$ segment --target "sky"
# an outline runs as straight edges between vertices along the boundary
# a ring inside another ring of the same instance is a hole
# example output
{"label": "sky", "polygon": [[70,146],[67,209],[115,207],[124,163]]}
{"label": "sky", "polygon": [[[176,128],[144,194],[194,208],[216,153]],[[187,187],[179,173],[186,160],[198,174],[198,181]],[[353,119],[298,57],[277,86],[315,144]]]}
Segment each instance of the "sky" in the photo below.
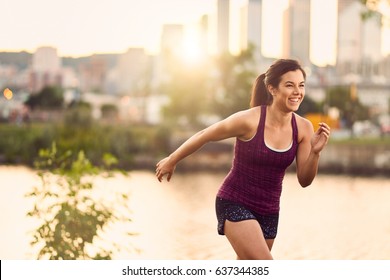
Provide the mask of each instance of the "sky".
{"label": "sky", "polygon": [[[130,47],[143,47],[150,53],[158,53],[162,24],[169,23],[179,23],[194,26],[199,19],[201,15],[216,12],[216,0],[66,0],[0,0],[1,21],[0,28],[0,51],[19,51],[24,50],[32,52],[41,46],[51,46],[56,47],[60,56],[83,56],[95,53],[123,53]],[[335,60],[335,45],[336,27],[331,19],[335,17],[336,7],[336,0],[311,0],[313,17],[315,27],[312,31],[313,38],[312,53],[313,62],[319,65],[324,64],[333,64]],[[281,21],[282,11],[286,6],[287,0],[263,0],[265,12],[263,16],[265,30],[263,50],[266,55],[277,56],[281,49]],[[246,0],[231,0],[231,11],[233,20],[237,21],[237,9]],[[231,51],[236,51],[237,24],[232,22]],[[327,16],[327,25],[314,21]],[[266,28],[268,24],[273,24],[273,29]]]}
{"label": "sky", "polygon": [[161,23],[170,23],[190,22],[209,10],[211,1],[203,0],[111,0],[0,0],[1,21],[0,28],[0,48],[8,50],[17,49],[31,50],[43,45],[57,46],[60,53],[64,55],[84,55],[93,52],[123,52],[131,46],[142,46],[152,49],[158,43]]}

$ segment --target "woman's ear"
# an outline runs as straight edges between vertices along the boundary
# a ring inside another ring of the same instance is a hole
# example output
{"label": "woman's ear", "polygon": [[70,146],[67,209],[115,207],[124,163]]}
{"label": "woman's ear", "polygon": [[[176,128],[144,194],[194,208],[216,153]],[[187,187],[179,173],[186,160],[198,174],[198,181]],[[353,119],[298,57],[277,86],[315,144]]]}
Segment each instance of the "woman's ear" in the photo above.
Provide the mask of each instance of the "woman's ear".
{"label": "woman's ear", "polygon": [[268,92],[273,96],[275,95],[275,89],[271,86],[273,85],[268,85],[267,88]]}

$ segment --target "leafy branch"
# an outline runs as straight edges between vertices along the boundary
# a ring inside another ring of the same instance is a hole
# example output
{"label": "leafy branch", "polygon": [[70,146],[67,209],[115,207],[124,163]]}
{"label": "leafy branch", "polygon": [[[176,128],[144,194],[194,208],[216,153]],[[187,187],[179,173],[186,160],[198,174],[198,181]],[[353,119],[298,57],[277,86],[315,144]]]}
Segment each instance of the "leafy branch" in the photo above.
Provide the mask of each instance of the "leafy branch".
{"label": "leafy branch", "polygon": [[[51,148],[39,151],[39,157],[34,163],[41,181],[40,185],[33,188],[32,192],[25,195],[35,199],[34,208],[26,215],[37,218],[43,222],[34,232],[31,244],[35,246],[41,246],[37,259],[47,258],[56,260],[81,259],[112,259],[113,250],[95,246],[94,241],[100,238],[110,222],[122,221],[127,222],[131,221],[125,216],[129,213],[128,204],[128,196],[124,193],[116,193],[111,204],[106,201],[95,198],[96,190],[93,180],[97,177],[110,178],[118,171],[111,168],[117,163],[117,159],[109,154],[104,154],[102,167],[95,166],[88,160],[83,151],[79,152],[75,158],[70,150],[60,155],[54,143]],[[120,207],[126,214],[119,214]],[[114,248],[118,249],[117,244],[112,244]]]}
{"label": "leafy branch", "polygon": [[363,20],[366,20],[370,18],[378,16],[382,19],[382,23],[385,24],[390,24],[390,0],[360,0],[360,1],[365,7],[365,8],[361,15]]}

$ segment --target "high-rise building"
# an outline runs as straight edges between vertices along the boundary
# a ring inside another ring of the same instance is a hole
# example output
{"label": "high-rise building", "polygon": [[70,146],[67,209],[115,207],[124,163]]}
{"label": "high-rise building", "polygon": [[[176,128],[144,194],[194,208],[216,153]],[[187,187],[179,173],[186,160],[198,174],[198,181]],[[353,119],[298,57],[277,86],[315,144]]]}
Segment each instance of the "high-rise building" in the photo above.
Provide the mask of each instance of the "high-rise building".
{"label": "high-rise building", "polygon": [[150,69],[150,60],[148,56],[143,48],[129,48],[126,53],[122,54],[118,57],[118,62],[115,69],[117,79],[116,83],[117,87],[117,94],[124,94],[133,96],[138,94],[143,91],[147,83],[146,79],[149,78],[148,72]]}
{"label": "high-rise building", "polygon": [[261,52],[262,38],[262,0],[248,0],[248,3],[241,8],[240,13],[240,48],[244,50],[248,48],[251,44],[254,49],[254,54],[255,60],[258,64],[263,57]]}
{"label": "high-rise building", "polygon": [[174,62],[174,60],[183,56],[184,38],[184,26],[179,24],[165,24],[163,26],[161,38],[161,55],[153,61],[154,66],[153,83],[158,84],[169,81],[171,78],[169,69]]}
{"label": "high-rise building", "polygon": [[218,0],[217,5],[217,53],[221,54],[229,51],[229,25],[230,15],[229,17],[230,10],[229,8],[230,4],[230,0]]}
{"label": "high-rise building", "polygon": [[79,68],[80,82],[79,86],[82,92],[89,92],[87,91],[96,92],[100,92],[104,91],[104,84],[106,76],[107,68],[106,64],[103,58],[96,55],[93,55],[89,61],[81,64]]}
{"label": "high-rise building", "polygon": [[58,55],[57,53],[57,49],[52,47],[41,47],[36,50],[32,57],[32,70],[35,72],[48,72],[55,73],[60,71],[61,69],[61,59]]}
{"label": "high-rise building", "polygon": [[378,64],[382,57],[381,54],[381,26],[379,17],[373,17],[363,20],[361,19],[362,3],[358,0],[339,0],[338,13],[338,29],[337,62],[337,69],[339,74],[344,75],[351,73],[359,74],[362,77],[366,77],[378,74]]}
{"label": "high-rise building", "polygon": [[206,54],[210,53],[210,49],[209,42],[210,42],[209,37],[209,16],[205,15],[203,15],[200,20],[199,24],[200,30],[199,42],[200,48],[201,53],[205,55]]}
{"label": "high-rise building", "polygon": [[253,44],[256,50],[261,48],[262,40],[262,34],[261,30],[262,22],[262,0],[249,0],[248,3],[248,30],[247,28],[248,36],[248,43]]}
{"label": "high-rise building", "polygon": [[303,65],[310,65],[310,0],[289,0],[289,6],[286,10],[283,25],[283,56],[299,60]]}
{"label": "high-rise building", "polygon": [[339,13],[343,12],[346,8],[352,4],[353,3],[358,1],[355,0],[338,0],[338,9]]}
{"label": "high-rise building", "polygon": [[62,67],[61,59],[57,53],[57,49],[52,47],[40,47],[35,52],[32,57],[32,62],[30,71],[29,84],[29,90],[34,93],[39,91],[46,86],[57,85],[62,86],[62,77],[61,73]]}

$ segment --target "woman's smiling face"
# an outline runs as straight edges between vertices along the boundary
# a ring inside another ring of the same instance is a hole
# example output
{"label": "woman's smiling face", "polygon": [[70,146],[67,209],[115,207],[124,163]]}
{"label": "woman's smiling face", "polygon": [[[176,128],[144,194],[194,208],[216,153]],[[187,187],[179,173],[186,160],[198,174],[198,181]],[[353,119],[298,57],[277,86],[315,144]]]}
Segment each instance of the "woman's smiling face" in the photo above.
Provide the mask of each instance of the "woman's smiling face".
{"label": "woman's smiling face", "polygon": [[269,92],[273,95],[273,103],[283,110],[286,111],[297,111],[305,95],[305,79],[303,74],[299,69],[294,71],[290,71],[282,75],[280,82],[277,88],[274,88],[271,86],[268,87]]}

